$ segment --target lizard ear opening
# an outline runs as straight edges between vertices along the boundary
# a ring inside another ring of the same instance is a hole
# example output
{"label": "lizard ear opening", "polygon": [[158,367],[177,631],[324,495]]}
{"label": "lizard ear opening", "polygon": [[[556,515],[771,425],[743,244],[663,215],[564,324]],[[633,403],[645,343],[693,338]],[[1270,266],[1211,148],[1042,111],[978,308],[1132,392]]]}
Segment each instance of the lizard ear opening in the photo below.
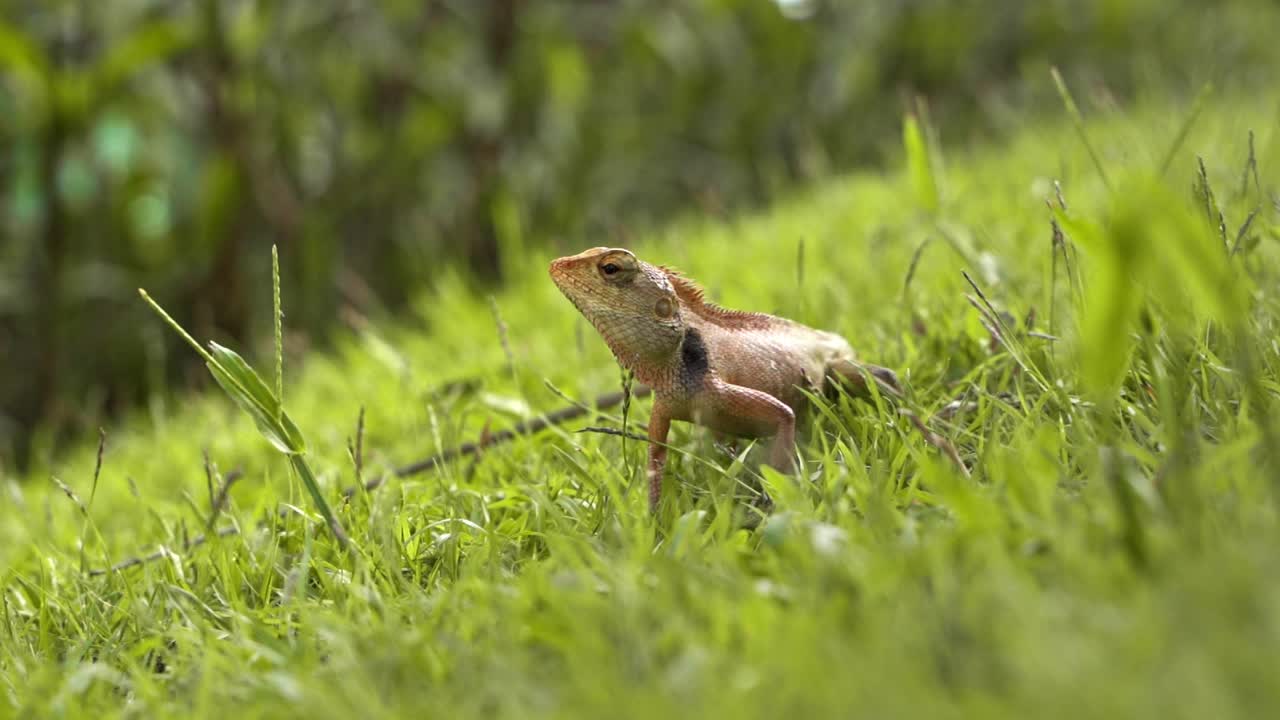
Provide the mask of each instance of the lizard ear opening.
{"label": "lizard ear opening", "polygon": [[664,296],[657,301],[654,307],[654,312],[657,318],[661,320],[669,320],[675,317],[676,313],[676,304],[673,298]]}

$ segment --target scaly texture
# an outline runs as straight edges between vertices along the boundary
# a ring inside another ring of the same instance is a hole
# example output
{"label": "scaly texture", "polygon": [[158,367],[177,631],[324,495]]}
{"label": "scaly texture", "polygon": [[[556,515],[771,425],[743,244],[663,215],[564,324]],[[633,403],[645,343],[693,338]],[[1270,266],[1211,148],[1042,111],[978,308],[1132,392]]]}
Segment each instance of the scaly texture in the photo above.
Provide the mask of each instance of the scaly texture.
{"label": "scaly texture", "polygon": [[795,416],[805,399],[803,390],[823,391],[833,375],[862,386],[864,367],[891,393],[897,389],[896,375],[884,368],[859,364],[849,343],[840,336],[768,314],[730,310],[707,302],[697,284],[667,268],[643,262],[626,249],[598,247],[550,263],[550,275],[558,287],[598,331],[620,363],[653,389],[655,400],[648,427],[650,508],[657,508],[671,420],[693,422],[732,436],[774,437],[769,464],[784,471],[790,468],[795,449]]}

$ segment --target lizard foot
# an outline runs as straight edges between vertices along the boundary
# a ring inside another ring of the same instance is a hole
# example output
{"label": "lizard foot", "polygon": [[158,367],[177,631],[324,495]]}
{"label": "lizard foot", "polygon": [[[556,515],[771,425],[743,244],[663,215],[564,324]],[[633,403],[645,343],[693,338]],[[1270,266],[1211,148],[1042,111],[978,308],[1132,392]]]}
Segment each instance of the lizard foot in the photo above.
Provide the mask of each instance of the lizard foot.
{"label": "lizard foot", "polygon": [[774,512],[775,504],[770,495],[761,487],[745,505],[741,528],[748,530],[754,530]]}

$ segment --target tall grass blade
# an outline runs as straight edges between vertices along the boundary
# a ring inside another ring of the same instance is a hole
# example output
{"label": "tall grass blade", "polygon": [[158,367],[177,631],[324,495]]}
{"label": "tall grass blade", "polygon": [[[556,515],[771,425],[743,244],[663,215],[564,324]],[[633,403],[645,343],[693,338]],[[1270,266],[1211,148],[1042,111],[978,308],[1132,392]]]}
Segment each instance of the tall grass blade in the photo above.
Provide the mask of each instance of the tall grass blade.
{"label": "tall grass blade", "polygon": [[939,206],[939,193],[929,156],[929,148],[917,117],[913,114],[908,114],[904,117],[903,132],[903,141],[909,178],[918,204],[931,213],[937,213]]}
{"label": "tall grass blade", "polygon": [[1051,74],[1058,92],[1071,119],[1077,133],[1084,145],[1104,184],[1110,191],[1113,187],[1099,155],[1089,138],[1085,128],[1083,117],[1076,104],[1059,71],[1056,66],[1051,68]]}
{"label": "tall grass blade", "polygon": [[1211,93],[1213,88],[1212,83],[1206,83],[1198,93],[1191,108],[1166,152],[1160,164],[1158,172],[1159,176],[1163,177],[1172,163],[1174,158],[1182,147],[1188,134],[1202,111],[1206,100]]}
{"label": "tall grass blade", "polygon": [[275,360],[275,381],[276,397],[278,401],[278,410],[283,408],[283,344],[281,292],[280,272],[277,246],[273,244],[272,249],[273,310],[273,315]]}
{"label": "tall grass blade", "polygon": [[349,539],[323,495],[314,474],[305,460],[307,445],[300,430],[284,410],[279,396],[282,385],[282,352],[280,323],[278,265],[276,260],[274,271],[276,322],[276,377],[277,389],[275,393],[238,353],[211,341],[208,350],[201,347],[189,333],[143,290],[139,291],[144,300],[189,344],[205,359],[208,370],[220,387],[254,422],[261,435],[278,451],[288,456],[291,465],[302,481],[316,508],[338,540],[345,546]]}

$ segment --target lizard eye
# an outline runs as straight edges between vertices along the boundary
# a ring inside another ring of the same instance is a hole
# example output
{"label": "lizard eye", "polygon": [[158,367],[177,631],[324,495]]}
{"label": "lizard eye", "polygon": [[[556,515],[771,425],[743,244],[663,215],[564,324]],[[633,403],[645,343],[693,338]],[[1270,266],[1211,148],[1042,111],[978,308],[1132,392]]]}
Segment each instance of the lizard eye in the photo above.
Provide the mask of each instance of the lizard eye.
{"label": "lizard eye", "polygon": [[623,251],[613,251],[600,258],[598,262],[597,269],[602,279],[612,284],[621,285],[628,283],[633,279],[637,271],[637,264],[633,257]]}

